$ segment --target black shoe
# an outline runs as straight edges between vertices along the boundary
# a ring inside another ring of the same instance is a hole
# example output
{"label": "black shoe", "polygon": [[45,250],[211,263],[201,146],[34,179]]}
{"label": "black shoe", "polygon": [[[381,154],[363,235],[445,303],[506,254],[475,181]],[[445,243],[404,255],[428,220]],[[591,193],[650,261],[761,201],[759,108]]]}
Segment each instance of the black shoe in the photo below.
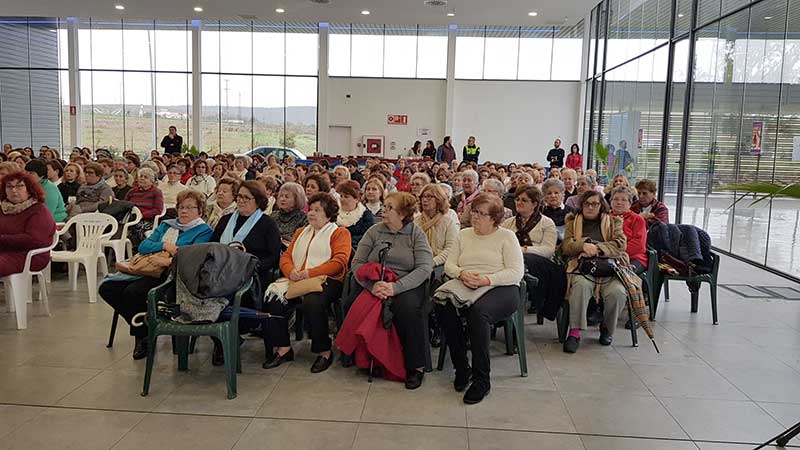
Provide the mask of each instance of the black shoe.
{"label": "black shoe", "polygon": [[490,390],[490,384],[483,382],[477,381],[473,382],[465,394],[464,393],[463,402],[466,404],[475,404],[479,403],[489,394]]}
{"label": "black shoe", "polygon": [[212,366],[220,366],[224,365],[224,353],[223,348],[221,344],[215,340],[214,345],[212,356]]}
{"label": "black shoe", "polygon": [[437,334],[431,334],[430,340],[430,344],[432,348],[439,348],[441,345],[441,337]]}
{"label": "black shoe", "polygon": [[535,303],[531,302],[531,303],[528,308],[527,311],[528,314],[536,314],[538,311],[537,307]]}
{"label": "black shoe", "polygon": [[134,360],[140,360],[146,358],[148,354],[148,345],[147,338],[140,338],[136,337],[135,340],[135,347],[132,356]]}
{"label": "black shoe", "polygon": [[333,359],[333,355],[331,355],[327,358],[323,357],[324,356],[319,355],[316,359],[311,368],[311,373],[318,373],[322,372],[326,370],[331,366]]}
{"label": "black shoe", "polygon": [[607,328],[602,326],[600,328],[600,336],[599,340],[600,344],[604,346],[608,346],[611,345],[613,339],[612,337],[608,332]]}
{"label": "black shoe", "polygon": [[341,366],[344,368],[348,368],[353,366],[354,364],[354,358],[353,356],[342,353],[340,360]]}
{"label": "black shoe", "polygon": [[455,379],[453,384],[456,392],[462,392],[466,389],[469,384],[471,376],[471,370],[468,368],[464,370],[456,370]]}
{"label": "black shoe", "polygon": [[577,350],[580,344],[580,339],[573,336],[568,336],[563,346],[563,351],[566,353],[576,353]]}
{"label": "black shoe", "polygon": [[421,387],[424,376],[424,372],[414,369],[407,371],[407,378],[405,384],[406,389],[412,390]]}
{"label": "black shoe", "polygon": [[279,355],[275,354],[273,358],[264,362],[262,366],[263,369],[269,369],[274,368],[279,366],[285,362],[294,361],[294,354],[293,349],[291,349],[283,355]]}

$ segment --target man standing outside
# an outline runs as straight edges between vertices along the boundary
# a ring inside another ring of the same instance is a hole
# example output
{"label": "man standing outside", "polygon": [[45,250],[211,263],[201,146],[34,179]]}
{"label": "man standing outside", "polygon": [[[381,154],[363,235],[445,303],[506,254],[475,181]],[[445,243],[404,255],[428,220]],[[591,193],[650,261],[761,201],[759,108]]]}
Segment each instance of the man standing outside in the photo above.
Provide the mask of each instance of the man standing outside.
{"label": "man standing outside", "polygon": [[480,151],[480,147],[476,145],[476,138],[473,136],[469,136],[467,145],[463,147],[462,160],[466,162],[473,162],[478,164],[478,162]]}
{"label": "man standing outside", "polygon": [[177,134],[177,130],[175,126],[169,126],[169,134],[164,137],[161,142],[160,146],[164,149],[166,154],[180,154],[181,152],[183,141],[181,136]]}
{"label": "man standing outside", "polygon": [[547,160],[549,163],[551,168],[554,167],[562,168],[564,164],[565,151],[561,147],[561,142],[560,138],[556,138],[554,142],[554,148],[549,151],[547,155]]}

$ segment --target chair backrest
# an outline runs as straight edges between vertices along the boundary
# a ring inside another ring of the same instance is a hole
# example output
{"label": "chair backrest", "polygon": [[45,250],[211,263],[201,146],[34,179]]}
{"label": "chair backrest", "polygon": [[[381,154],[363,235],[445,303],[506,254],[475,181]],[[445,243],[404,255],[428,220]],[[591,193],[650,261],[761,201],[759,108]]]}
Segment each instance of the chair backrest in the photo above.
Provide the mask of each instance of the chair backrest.
{"label": "chair backrest", "polygon": [[24,267],[23,272],[29,272],[31,268],[31,264],[33,256],[44,253],[50,252],[58,244],[59,238],[59,233],[54,233],[53,239],[50,245],[46,247],[31,250],[27,253]]}
{"label": "chair backrest", "polygon": [[165,204],[162,208],[162,212],[154,217],[152,230],[153,229],[154,230],[158,227],[160,218],[164,217],[168,208]]}
{"label": "chair backrest", "polygon": [[[118,226],[116,219],[109,215],[102,213],[83,213],[75,216],[66,224],[67,228],[74,223],[77,240],[77,249],[99,249],[102,242],[109,240],[116,233]],[[106,230],[110,227],[110,232]]]}
{"label": "chair backrest", "polygon": [[124,223],[122,232],[120,237],[124,240],[126,237],[127,239],[129,227],[139,223],[142,219],[142,214],[138,207],[134,206],[131,211],[128,221]]}

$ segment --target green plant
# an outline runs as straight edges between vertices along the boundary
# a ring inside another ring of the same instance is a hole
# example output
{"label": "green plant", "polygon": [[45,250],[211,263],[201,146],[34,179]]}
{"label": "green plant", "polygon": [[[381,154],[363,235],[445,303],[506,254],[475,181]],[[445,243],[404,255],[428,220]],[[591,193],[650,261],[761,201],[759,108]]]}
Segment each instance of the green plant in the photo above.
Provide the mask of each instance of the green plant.
{"label": "green plant", "polygon": [[800,199],[800,183],[784,184],[786,185],[764,182],[753,182],[749,183],[738,184],[722,187],[721,190],[732,191],[737,191],[734,195],[743,191],[742,195],[734,200],[730,207],[732,207],[742,200],[748,195],[752,194],[757,197],[749,204],[752,206],[765,200],[776,198],[785,198]]}
{"label": "green plant", "polygon": [[184,143],[181,148],[181,153],[189,153],[195,156],[198,156],[200,152],[199,151],[195,145],[189,146],[187,145],[189,144]]}
{"label": "green plant", "polygon": [[595,142],[595,152],[597,156],[596,159],[600,161],[603,165],[608,161],[609,151],[609,147],[605,145],[601,142]]}

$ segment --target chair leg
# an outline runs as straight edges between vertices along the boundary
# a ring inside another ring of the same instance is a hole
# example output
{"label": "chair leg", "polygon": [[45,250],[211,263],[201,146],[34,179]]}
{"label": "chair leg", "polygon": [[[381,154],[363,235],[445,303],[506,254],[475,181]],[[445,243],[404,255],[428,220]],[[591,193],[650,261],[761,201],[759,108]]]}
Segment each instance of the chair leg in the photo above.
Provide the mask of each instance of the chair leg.
{"label": "chair leg", "polygon": [[97,283],[97,266],[98,258],[88,258],[84,263],[86,271],[87,283],[89,299],[89,303],[96,303],[98,290]]}
{"label": "chair leg", "polygon": [[568,330],[569,322],[569,303],[565,301],[562,306],[558,311],[556,321],[557,325],[557,329],[560,343],[564,343],[566,340]]}
{"label": "chair leg", "polygon": [[45,279],[45,275],[43,273],[38,275],[37,274],[37,278],[39,286],[39,292],[40,300],[43,304],[45,311],[45,313],[48,317],[52,315],[49,306],[49,301],[47,289],[47,284]]}
{"label": "chair leg", "polygon": [[4,278],[4,282],[5,286],[7,303],[9,310],[13,309],[16,315],[17,329],[27,329],[27,304],[26,299],[28,298],[27,289],[27,283],[22,274],[14,274]]}
{"label": "chair leg", "polygon": [[148,352],[146,362],[146,366],[144,379],[142,393],[141,391],[141,396],[147,396],[149,392],[149,389],[151,381],[154,364],[154,360],[156,352],[156,340],[157,336],[148,334],[147,341],[148,339]]}
{"label": "chair leg", "polygon": [[424,372],[432,372],[432,363],[430,341],[429,318],[429,314],[424,314],[425,318],[424,319],[425,325],[423,329],[423,333],[425,341],[425,363]]}
{"label": "chair leg", "polygon": [[718,325],[718,320],[717,297],[717,287],[716,283],[710,283],[711,299],[713,322],[714,325]]}
{"label": "chair leg", "polygon": [[176,344],[178,352],[178,371],[184,371],[188,370],[189,340],[189,336],[176,336]]}
{"label": "chair leg", "polygon": [[512,318],[513,326],[515,330],[517,339],[520,369],[522,378],[528,376],[528,371],[525,339],[524,316],[518,312]]}
{"label": "chair leg", "polygon": [[104,277],[108,275],[108,260],[105,254],[106,253],[101,252],[99,258],[98,256],[100,270],[103,276]]}
{"label": "chair leg", "polygon": [[513,326],[509,322],[510,319],[504,322],[504,334],[506,349],[506,355],[514,355],[514,333]]}
{"label": "chair leg", "polygon": [[699,295],[699,287],[698,285],[697,289],[690,289],[691,307],[691,312],[693,313],[697,313],[698,311]]}
{"label": "chair leg", "polygon": [[665,279],[663,283],[664,284],[664,288],[665,302],[670,302],[669,285],[669,280],[667,279]]}
{"label": "chair leg", "polygon": [[446,357],[447,349],[447,345],[446,334],[442,333],[438,356],[437,366],[437,370],[439,371],[443,370],[444,365]]}
{"label": "chair leg", "polygon": [[194,354],[195,350],[196,343],[198,338],[197,336],[191,336],[189,340],[189,348],[188,353],[190,354]]}
{"label": "chair leg", "polygon": [[70,284],[70,289],[73,291],[77,290],[77,281],[79,269],[79,262],[68,262],[68,268]]}
{"label": "chair leg", "polygon": [[125,242],[125,246],[127,258],[132,258],[133,256],[132,241],[131,243],[130,239],[126,239]]}
{"label": "chair leg", "polygon": [[631,324],[631,331],[632,347],[638,347],[638,339],[636,323],[630,307],[628,307],[628,312],[629,320]]}
{"label": "chair leg", "polygon": [[29,275],[25,277],[25,282],[27,283],[26,290],[26,291],[28,295],[26,299],[26,303],[28,304],[32,304],[33,302],[33,275]]}
{"label": "chair leg", "polygon": [[112,348],[114,342],[117,325],[118,324],[119,314],[115,311],[112,319],[112,323],[108,341],[106,348]]}
{"label": "chair leg", "polygon": [[225,362],[224,363],[226,374],[227,398],[232,399],[236,398],[237,394],[236,375],[236,351],[233,346],[238,344],[238,342],[234,343],[230,333],[223,333],[221,337],[223,348]]}

